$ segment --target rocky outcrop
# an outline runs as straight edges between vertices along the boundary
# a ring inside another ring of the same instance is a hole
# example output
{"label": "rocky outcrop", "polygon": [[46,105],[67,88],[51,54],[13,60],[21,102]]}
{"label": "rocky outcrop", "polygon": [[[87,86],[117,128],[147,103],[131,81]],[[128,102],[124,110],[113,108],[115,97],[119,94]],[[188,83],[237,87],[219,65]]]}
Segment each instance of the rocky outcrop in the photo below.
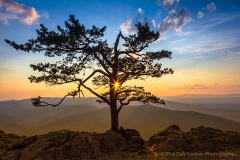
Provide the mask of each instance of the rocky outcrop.
{"label": "rocky outcrop", "polygon": [[174,157],[197,158],[195,157],[204,159],[208,158],[212,159],[217,158],[229,158],[238,159],[240,156],[240,133],[228,131],[229,132],[224,132],[220,130],[201,126],[196,128],[192,128],[190,132],[184,132],[180,130],[178,126],[174,125],[162,131],[157,134],[153,135],[148,141],[147,146],[158,156]]}
{"label": "rocky outcrop", "polygon": [[27,137],[25,136],[20,136],[10,133],[6,133],[2,130],[0,130],[0,160],[2,155],[3,156],[6,152],[8,144],[18,144],[15,142],[21,141]]}
{"label": "rocky outcrop", "polygon": [[21,160],[38,159],[92,159],[97,158],[108,159],[112,155],[116,154],[124,149],[129,146],[129,142],[119,134],[112,131],[108,131],[104,133],[75,132],[66,130],[61,131],[53,132],[43,135],[35,136],[27,138],[14,144],[8,145],[7,148],[8,152],[3,155],[1,159],[17,159]]}
{"label": "rocky outcrop", "polygon": [[51,132],[47,134],[28,137],[22,140],[17,140],[7,144],[1,149],[0,147],[0,160],[21,160],[38,159],[59,160],[96,159],[173,159],[219,159],[220,156],[223,159],[240,159],[240,134],[236,132],[225,132],[215,129],[201,126],[196,128],[192,128],[189,133],[181,131],[179,127],[175,125],[173,125],[152,136],[146,143],[137,131],[132,129],[122,129],[121,133],[116,133],[112,131],[108,131],[104,133],[99,133],[77,132],[66,130]]}

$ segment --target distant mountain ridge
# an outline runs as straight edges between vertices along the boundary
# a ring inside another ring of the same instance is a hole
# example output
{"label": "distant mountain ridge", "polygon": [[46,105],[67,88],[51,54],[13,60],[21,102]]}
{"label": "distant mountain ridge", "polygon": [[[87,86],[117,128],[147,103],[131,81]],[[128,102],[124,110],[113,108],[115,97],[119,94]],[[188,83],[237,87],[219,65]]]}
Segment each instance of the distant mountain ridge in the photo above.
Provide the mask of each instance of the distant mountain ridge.
{"label": "distant mountain ridge", "polygon": [[[30,135],[41,134],[52,131],[64,129],[94,132],[103,132],[109,129],[110,125],[110,112],[106,104],[100,104],[96,102],[97,97],[67,99],[60,106],[56,107],[47,106],[45,107],[34,108],[31,104],[29,100],[11,101],[4,101],[0,102],[0,129],[10,132],[22,135]],[[167,106],[160,105],[158,106],[140,104],[139,102],[135,102],[128,106],[125,106],[120,113],[119,119],[120,125],[126,128],[133,128],[138,129],[145,140],[154,133],[165,128],[170,125],[175,124],[179,125],[184,131],[186,131],[193,127],[196,127],[202,125],[209,127],[217,128],[225,131],[230,130],[240,132],[240,123],[225,118],[219,117],[222,113],[229,113],[233,118],[240,114],[238,114],[238,110],[228,111],[220,110],[216,109],[216,106],[212,106],[212,115],[208,115],[210,111],[202,108],[205,105],[196,105],[174,102],[166,100]],[[43,98],[49,102],[58,102],[61,98]],[[213,115],[218,112],[219,116]],[[193,111],[199,109],[199,112]]]}
{"label": "distant mountain ridge", "polygon": [[240,97],[240,94],[183,94],[183,95],[167,96],[160,96],[165,98],[167,97],[172,98],[170,97],[175,98],[221,98],[236,97]]}

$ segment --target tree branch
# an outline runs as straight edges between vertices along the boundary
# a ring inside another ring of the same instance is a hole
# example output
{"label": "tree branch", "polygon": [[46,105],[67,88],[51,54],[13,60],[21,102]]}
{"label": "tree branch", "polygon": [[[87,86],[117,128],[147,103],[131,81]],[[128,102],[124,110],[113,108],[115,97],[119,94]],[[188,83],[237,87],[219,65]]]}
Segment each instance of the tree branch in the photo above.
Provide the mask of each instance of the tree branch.
{"label": "tree branch", "polygon": [[129,100],[125,103],[124,104],[121,100],[120,103],[121,105],[120,106],[117,110],[118,115],[119,113],[123,107],[124,105],[128,105],[130,103],[131,99],[127,99]]}
{"label": "tree branch", "polygon": [[107,57],[105,53],[99,50],[98,52],[102,55],[103,59],[107,62],[108,65],[112,67],[112,65],[113,65]]}
{"label": "tree branch", "polygon": [[81,82],[84,83],[91,78],[94,74],[98,72],[101,73],[106,76],[110,78],[109,74],[108,74],[103,71],[99,69],[98,70],[94,70],[91,75],[89,75],[86,79]]}
{"label": "tree branch", "polygon": [[103,100],[105,102],[110,106],[110,102],[104,97],[95,92],[90,88],[86,86],[82,83],[81,85],[86,89],[88,90],[96,96]]}
{"label": "tree branch", "polygon": [[70,95],[68,94],[64,96],[61,101],[57,104],[56,105],[45,102],[46,101],[41,101],[41,97],[40,96],[35,98],[31,98],[30,102],[31,101],[33,105],[33,106],[40,107],[38,106],[42,107],[49,106],[49,105],[53,107],[55,107],[61,104],[64,99],[68,96]]}
{"label": "tree branch", "polygon": [[110,75],[111,74],[102,60],[98,57],[96,53],[93,53],[95,58],[97,59],[106,72]]}
{"label": "tree branch", "polygon": [[60,105],[67,96],[72,96],[74,100],[75,95],[76,97],[78,92],[80,97],[80,92],[82,93],[84,97],[85,97],[82,91],[82,89],[81,91],[79,86],[77,91],[75,91],[69,92],[68,94],[64,96],[58,104],[51,104],[44,101],[41,101],[41,97],[40,96],[35,98],[31,98],[30,102],[31,101],[33,105],[33,106],[40,107],[38,106],[42,107],[49,106],[49,105],[53,107],[56,107]]}
{"label": "tree branch", "polygon": [[117,37],[115,42],[114,47],[115,56],[119,57],[117,56],[120,56],[116,53],[118,53],[117,48],[119,44],[120,37],[122,37],[121,31],[119,31],[119,33]]}

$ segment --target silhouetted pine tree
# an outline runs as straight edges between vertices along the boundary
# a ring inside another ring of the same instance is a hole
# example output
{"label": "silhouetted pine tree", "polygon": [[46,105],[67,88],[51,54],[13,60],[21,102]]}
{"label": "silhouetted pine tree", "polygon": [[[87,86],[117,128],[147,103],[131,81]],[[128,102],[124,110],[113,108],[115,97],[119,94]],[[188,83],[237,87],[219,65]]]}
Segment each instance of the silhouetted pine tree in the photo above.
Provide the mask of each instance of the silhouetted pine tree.
{"label": "silhouetted pine tree", "polygon": [[[111,130],[118,132],[119,130],[118,116],[120,111],[124,105],[128,105],[132,101],[139,101],[143,103],[156,103],[165,104],[165,102],[159,98],[144,90],[144,87],[130,86],[123,85],[127,80],[139,79],[143,80],[149,77],[154,77],[158,78],[165,74],[172,74],[174,70],[166,68],[162,69],[162,64],[153,62],[155,60],[159,60],[163,58],[171,58],[172,52],[165,50],[153,52],[142,52],[150,44],[157,40],[160,36],[159,32],[151,31],[147,23],[143,25],[140,22],[136,24],[137,34],[125,36],[120,31],[116,39],[113,47],[108,46],[107,40],[101,40],[107,27],[99,28],[93,25],[91,29],[86,29],[84,25],[80,24],[78,19],[75,19],[75,15],[70,15],[68,21],[65,21],[65,29],[57,25],[58,32],[50,31],[42,24],[40,25],[40,29],[36,30],[37,34],[37,38],[28,40],[25,44],[17,44],[13,41],[5,40],[8,44],[17,50],[21,50],[27,52],[45,52],[45,56],[51,57],[60,56],[64,59],[53,64],[49,63],[45,63],[31,64],[30,66],[34,71],[36,70],[43,73],[40,77],[32,76],[28,77],[30,81],[36,83],[44,82],[51,86],[72,83],[76,83],[77,85],[76,90],[72,91],[65,95],[63,99],[57,104],[50,104],[41,100],[41,97],[32,98],[31,101],[34,106],[45,106],[50,105],[54,107],[59,105],[67,96],[72,96],[73,98],[81,94],[84,95],[81,89],[82,87],[101,99],[96,102],[102,103],[106,103],[109,105],[111,113]],[[91,80],[94,86],[109,88],[108,92],[99,94],[85,83],[90,80]],[[125,49],[121,51],[119,47],[120,38],[124,41],[123,45]],[[92,71],[87,77],[80,75],[85,75],[86,71]]]}

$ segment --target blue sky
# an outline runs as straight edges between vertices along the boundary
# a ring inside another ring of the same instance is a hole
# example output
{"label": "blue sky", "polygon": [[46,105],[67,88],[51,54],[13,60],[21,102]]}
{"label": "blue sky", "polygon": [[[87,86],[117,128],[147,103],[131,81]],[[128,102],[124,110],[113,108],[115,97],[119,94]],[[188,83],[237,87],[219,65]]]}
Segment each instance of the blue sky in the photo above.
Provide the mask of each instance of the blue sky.
{"label": "blue sky", "polygon": [[[43,93],[48,90],[44,84],[38,87],[27,80],[30,75],[36,75],[28,65],[38,63],[38,62],[55,61],[55,59],[50,59],[45,57],[40,53],[35,54],[16,51],[5,43],[4,39],[14,40],[18,43],[23,43],[31,38],[35,38],[36,34],[35,30],[39,28],[39,24],[43,23],[50,30],[56,30],[57,25],[64,26],[64,22],[68,19],[69,14],[73,14],[88,28],[95,24],[98,27],[108,26],[104,36],[108,40],[110,47],[114,43],[116,36],[120,29],[125,35],[136,33],[135,23],[139,21],[143,23],[148,22],[152,29],[160,32],[160,39],[149,46],[148,50],[155,51],[165,49],[173,51],[173,55],[171,60],[161,60],[164,67],[174,68],[175,72],[174,75],[168,75],[163,77],[158,80],[154,79],[148,79],[156,85],[148,85],[142,82],[137,82],[158,95],[171,95],[195,93],[196,94],[223,94],[240,93],[240,61],[240,0],[198,0],[194,1],[184,0],[85,0],[52,0],[48,1],[44,0],[0,0],[0,98],[5,99],[18,98],[19,94],[27,96],[34,94],[34,90]],[[52,92],[47,95],[54,96],[61,96]]]}

